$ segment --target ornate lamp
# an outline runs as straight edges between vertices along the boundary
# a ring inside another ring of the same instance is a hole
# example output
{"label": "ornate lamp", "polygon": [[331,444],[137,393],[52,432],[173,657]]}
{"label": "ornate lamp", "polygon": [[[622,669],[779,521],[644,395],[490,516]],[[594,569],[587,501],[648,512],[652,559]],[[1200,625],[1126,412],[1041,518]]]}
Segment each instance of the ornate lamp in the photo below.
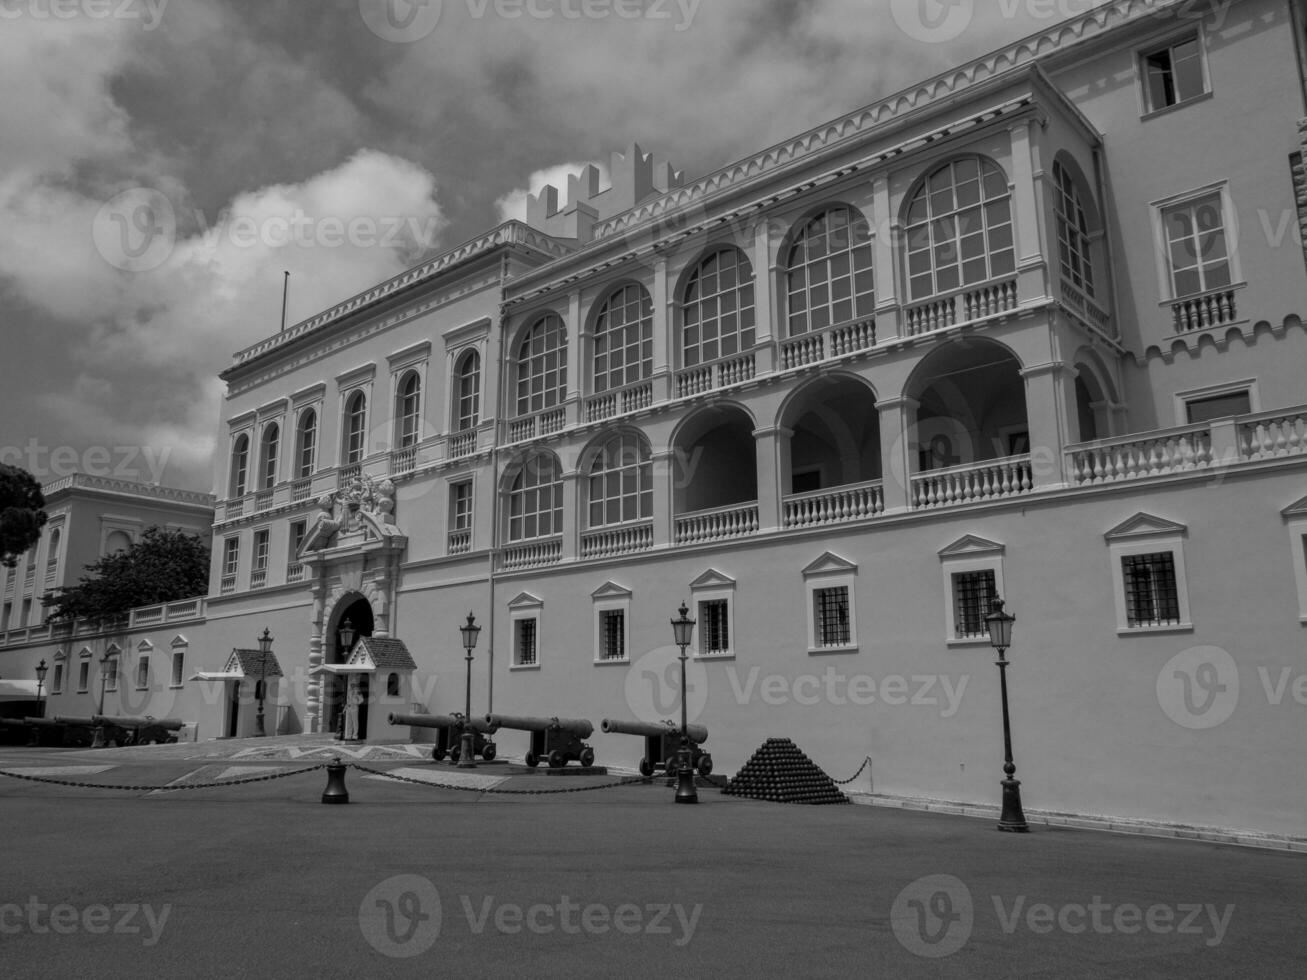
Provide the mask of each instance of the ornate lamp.
{"label": "ornate lamp", "polygon": [[674,802],[692,804],[698,802],[692,765],[692,756],[688,734],[686,665],[687,657],[686,650],[692,641],[693,631],[696,621],[689,618],[687,605],[683,600],[679,610],[679,617],[670,621],[674,632],[674,641],[680,649],[681,711],[681,736],[678,756],[677,789]]}
{"label": "ornate lamp", "polygon": [[262,634],[258,637],[257,642],[260,655],[260,680],[256,691],[257,697],[256,736],[261,737],[266,736],[264,717],[264,705],[266,694],[266,683],[267,661],[272,651],[273,637],[266,626]]}
{"label": "ornate lamp", "polygon": [[46,662],[43,658],[35,669],[35,671],[38,681],[38,709],[39,717],[44,717],[44,710],[43,685],[48,669]]}
{"label": "ornate lamp", "polygon": [[469,612],[466,623],[460,627],[461,638],[466,654],[466,686],[465,709],[458,768],[475,768],[474,749],[475,747],[471,713],[471,669],[473,654],[481,629],[476,623],[473,614]]}
{"label": "ornate lamp", "polygon": [[1005,757],[1001,815],[998,829],[1002,831],[1024,833],[1029,830],[1023,811],[1020,794],[1020,782],[1015,779],[1015,768],[1012,755],[1006,675],[1007,661],[1004,653],[1011,645],[1014,616],[1004,611],[1004,601],[1000,598],[993,598],[990,613],[985,620],[990,637],[991,646],[999,653],[995,664],[999,667],[1003,718]]}

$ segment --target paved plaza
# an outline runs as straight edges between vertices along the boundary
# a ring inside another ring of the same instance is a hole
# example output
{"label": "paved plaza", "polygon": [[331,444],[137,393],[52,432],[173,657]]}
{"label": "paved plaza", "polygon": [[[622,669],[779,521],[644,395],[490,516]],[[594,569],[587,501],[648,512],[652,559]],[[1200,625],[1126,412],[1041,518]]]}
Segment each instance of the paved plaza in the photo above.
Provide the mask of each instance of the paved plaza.
{"label": "paved plaza", "polygon": [[[1300,977],[1303,970],[1302,909],[1307,906],[1307,856],[1259,849],[1044,827],[1026,836],[999,834],[988,820],[860,806],[811,807],[740,800],[705,787],[698,807],[677,806],[663,780],[583,792],[536,794],[519,791],[573,789],[619,782],[622,775],[553,777],[505,763],[465,773],[417,757],[408,746],[375,746],[361,764],[419,780],[401,783],[350,769],[348,807],[321,804],[327,776],[310,743],[290,752],[253,741],[100,751],[0,749],[0,770],[132,788],[86,789],[0,777],[0,806],[6,830],[0,849],[0,943],[7,977],[450,975],[456,971],[482,977],[800,977],[868,975],[903,977]],[[152,790],[276,774],[285,778],[200,789]]]}

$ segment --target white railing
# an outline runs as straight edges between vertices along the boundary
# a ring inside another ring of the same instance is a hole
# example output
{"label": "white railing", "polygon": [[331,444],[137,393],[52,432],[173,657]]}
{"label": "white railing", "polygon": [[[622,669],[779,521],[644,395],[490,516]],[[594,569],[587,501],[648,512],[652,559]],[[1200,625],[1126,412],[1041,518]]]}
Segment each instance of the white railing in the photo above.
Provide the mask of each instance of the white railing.
{"label": "white railing", "polygon": [[756,534],[759,529],[759,509],[756,501],[752,503],[692,513],[678,517],[675,522],[675,543],[679,545],[718,541]]}
{"label": "white railing", "polygon": [[472,539],[472,532],[468,530],[455,530],[449,532],[447,551],[450,556],[467,554],[471,551]]}
{"label": "white railing", "polygon": [[201,597],[183,600],[167,604],[165,608],[165,620],[169,622],[184,619],[196,618],[204,614],[204,601]]}
{"label": "white railing", "polygon": [[791,369],[871,348],[876,344],[876,328],[874,319],[868,319],[831,327],[781,342],[781,369]]}
{"label": "white railing", "polygon": [[476,430],[456,434],[450,437],[448,443],[448,456],[452,459],[460,459],[471,455],[476,452],[478,444],[478,434]]}
{"label": "white railing", "polygon": [[161,604],[132,610],[130,614],[130,623],[132,627],[154,625],[165,621],[165,606]]}
{"label": "white railing", "polygon": [[288,564],[286,572],[286,580],[288,584],[292,584],[300,582],[304,580],[306,573],[306,568],[302,563],[296,562],[292,562]]}
{"label": "white railing", "polygon": [[520,442],[561,431],[566,427],[566,410],[563,406],[511,421],[508,426],[508,437],[510,442]]}
{"label": "white railing", "polygon": [[237,581],[235,575],[226,575],[221,578],[220,583],[220,593],[223,595],[233,594],[236,590]]}
{"label": "white railing", "polygon": [[1237,319],[1234,290],[1222,289],[1178,300],[1172,304],[1175,330],[1179,333],[1232,323]]}
{"label": "white railing", "polygon": [[586,422],[601,421],[608,418],[641,410],[651,406],[654,400],[654,388],[652,382],[643,382],[627,387],[592,396],[586,401]]}
{"label": "white railing", "polygon": [[245,505],[244,497],[230,500],[226,504],[224,510],[224,515],[226,519],[233,519],[242,517],[244,515]]}
{"label": "white railing", "polygon": [[340,466],[338,473],[338,487],[342,489],[349,487],[353,482],[362,477],[362,465],[358,463]]}
{"label": "white railing", "polygon": [[1064,302],[1074,310],[1081,319],[1106,333],[1110,333],[1110,315],[1071,283],[1064,280],[1060,283],[1061,294]]}
{"label": "white railing", "polygon": [[295,480],[292,484],[291,491],[291,498],[292,502],[301,502],[310,498],[312,494],[312,479],[307,477]]}
{"label": "white railing", "polygon": [[654,542],[654,530],[652,522],[644,524],[598,530],[584,533],[581,538],[581,557],[586,559],[611,557],[639,552],[651,548]]}
{"label": "white railing", "polygon": [[1293,412],[1258,416],[1239,423],[1239,448],[1241,458],[1255,460],[1296,455],[1307,453],[1307,409]]}
{"label": "white railing", "polygon": [[956,324],[996,315],[1014,310],[1018,305],[1017,279],[1013,278],[991,282],[973,287],[908,307],[904,311],[907,336],[915,336],[950,327]]}
{"label": "white railing", "polygon": [[416,468],[418,451],[416,445],[392,451],[390,455],[390,473],[395,474],[407,474]]}
{"label": "white railing", "polygon": [[787,529],[812,527],[860,520],[876,516],[884,511],[884,500],[881,480],[844,486],[821,491],[786,497],[783,504],[783,527]]}
{"label": "white railing", "polygon": [[255,569],[251,571],[250,589],[260,589],[266,587],[268,574],[267,569]]}
{"label": "white railing", "polygon": [[535,567],[557,563],[562,559],[562,537],[557,537],[506,547],[503,553],[503,566],[505,570],[514,570]]}
{"label": "white railing", "polygon": [[968,464],[919,474],[912,478],[912,507],[919,509],[942,507],[984,500],[1000,499],[1030,492],[1033,488],[1033,476],[1030,456],[1026,454],[980,463]]}
{"label": "white railing", "polygon": [[1160,432],[1143,437],[1137,436],[1097,441],[1067,448],[1067,477],[1073,485],[1101,484],[1194,470],[1211,466],[1213,459],[1210,429],[1205,424]]}
{"label": "white railing", "polygon": [[756,355],[752,352],[744,355],[723,360],[709,365],[699,366],[678,372],[676,380],[677,397],[688,397],[708,391],[753,380],[756,375]]}
{"label": "white railing", "polygon": [[254,506],[256,511],[264,511],[269,509],[273,506],[274,492],[272,489],[267,489],[256,492],[254,499]]}

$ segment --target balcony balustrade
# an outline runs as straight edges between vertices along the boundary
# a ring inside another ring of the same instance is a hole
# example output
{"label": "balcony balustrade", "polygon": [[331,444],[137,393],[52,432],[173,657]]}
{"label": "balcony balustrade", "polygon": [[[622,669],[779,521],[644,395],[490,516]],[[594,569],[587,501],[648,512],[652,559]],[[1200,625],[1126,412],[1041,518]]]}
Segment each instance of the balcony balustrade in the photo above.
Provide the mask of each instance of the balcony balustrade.
{"label": "balcony balustrade", "polygon": [[503,568],[509,571],[549,565],[559,562],[562,556],[562,537],[557,537],[510,545],[503,550]]}
{"label": "balcony balustrade", "polygon": [[1239,422],[1239,448],[1241,458],[1251,461],[1298,455],[1307,453],[1307,410],[1300,410],[1288,413],[1264,414]]}
{"label": "balcony balustrade", "polygon": [[875,345],[877,339],[875,319],[867,319],[834,326],[780,342],[780,355],[781,368],[787,370],[869,349]]}
{"label": "balcony balustrade", "polygon": [[652,382],[648,381],[595,395],[587,399],[585,417],[587,422],[594,422],[637,411],[652,406],[654,399],[654,387]]}
{"label": "balcony balustrade", "polygon": [[1063,280],[1060,285],[1061,294],[1065,303],[1073,309],[1080,318],[1102,332],[1110,334],[1110,318],[1109,314],[1073,285]]}
{"label": "balcony balustrade", "polygon": [[448,441],[448,456],[452,459],[461,459],[476,453],[478,445],[478,434],[476,429],[451,436]]}
{"label": "balcony balustrade", "polygon": [[292,484],[291,489],[291,500],[296,503],[308,500],[312,495],[312,479],[308,477],[296,479]]}
{"label": "balcony balustrade", "polygon": [[267,586],[268,573],[266,569],[255,569],[251,571],[250,589],[261,589]]}
{"label": "balcony balustrade", "polygon": [[1030,492],[1034,488],[1031,456],[1027,454],[930,471],[912,477],[912,506],[916,509],[927,509],[1010,497]]}
{"label": "balcony balustrade", "polygon": [[399,475],[410,473],[416,468],[418,451],[416,445],[392,451],[390,455],[390,474]]}
{"label": "balcony balustrade", "polygon": [[344,489],[348,487],[356,480],[362,477],[362,465],[359,463],[341,465],[338,472],[338,487]]}
{"label": "balcony balustrade", "polygon": [[696,512],[678,516],[675,521],[675,544],[680,545],[698,544],[731,539],[756,534],[760,526],[758,505],[755,501],[745,504]]}
{"label": "balcony balustrade", "polygon": [[470,553],[472,544],[472,532],[468,530],[456,530],[449,532],[447,548],[449,556],[456,556]]}
{"label": "balcony balustrade", "polygon": [[237,580],[235,575],[224,575],[220,581],[220,593],[223,595],[228,595],[236,592]]}
{"label": "balcony balustrade", "polygon": [[1175,473],[1208,467],[1213,463],[1211,432],[1207,425],[1168,430],[1153,434],[1098,441],[1067,448],[1068,476],[1072,485],[1089,485],[1116,482]]}
{"label": "balcony balustrade", "polygon": [[741,356],[730,358],[680,371],[676,377],[676,389],[678,397],[688,397],[709,391],[753,380],[756,376],[757,364],[755,352],[750,352]]}
{"label": "balcony balustrade", "polygon": [[1009,278],[978,285],[907,307],[904,311],[905,332],[909,336],[915,336],[1015,310],[1018,305],[1017,279]]}
{"label": "balcony balustrade", "polygon": [[654,543],[654,527],[652,521],[640,524],[585,532],[581,537],[581,557],[587,559],[612,557],[639,552],[652,548]]}
{"label": "balcony balustrade", "polygon": [[783,528],[788,529],[807,528],[861,520],[876,516],[884,511],[882,480],[868,482],[838,487],[810,493],[788,496],[783,501]]}
{"label": "balcony balustrade", "polygon": [[271,489],[266,489],[257,492],[254,497],[254,507],[257,512],[265,511],[272,508],[274,500],[274,491]]}
{"label": "balcony balustrade", "polygon": [[1220,289],[1178,300],[1172,304],[1174,323],[1176,334],[1232,323],[1237,319],[1234,289]]}
{"label": "balcony balustrade", "polygon": [[513,420],[508,425],[508,439],[510,443],[524,441],[561,431],[566,427],[566,408],[558,407]]}

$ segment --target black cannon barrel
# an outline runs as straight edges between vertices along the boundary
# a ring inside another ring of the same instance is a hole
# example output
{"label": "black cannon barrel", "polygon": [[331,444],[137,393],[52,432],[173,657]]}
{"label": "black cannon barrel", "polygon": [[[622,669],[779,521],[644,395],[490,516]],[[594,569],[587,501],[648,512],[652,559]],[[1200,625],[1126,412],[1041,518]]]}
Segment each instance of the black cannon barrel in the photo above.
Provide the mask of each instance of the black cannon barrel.
{"label": "black cannon barrel", "polygon": [[[395,713],[388,715],[389,725],[437,729],[449,728],[462,730],[463,724],[463,716]],[[497,730],[484,719],[474,718],[471,725],[473,731],[491,735]]]}
{"label": "black cannon barrel", "polygon": [[97,723],[92,718],[88,717],[70,716],[56,715],[53,719],[55,722],[67,725],[87,727],[97,727]]}
{"label": "black cannon barrel", "polygon": [[19,723],[36,727],[61,727],[66,723],[55,718],[27,717]]}
{"label": "black cannon barrel", "polygon": [[27,727],[28,722],[26,720],[13,718],[0,718],[0,727]]}
{"label": "black cannon barrel", "polygon": [[169,731],[175,731],[181,729],[186,724],[183,720],[169,718],[157,719],[149,716],[138,717],[92,715],[92,721],[98,725],[109,725],[127,729],[136,729],[146,727],[157,727]]}
{"label": "black cannon barrel", "polygon": [[583,739],[593,735],[594,727],[590,721],[582,719],[567,719],[555,717],[530,717],[490,714],[486,716],[486,723],[498,728],[535,732],[562,731]]}
{"label": "black cannon barrel", "polygon": [[[658,724],[633,721],[625,721],[610,719],[603,719],[600,726],[602,731],[609,734],[621,734],[648,737],[655,737],[671,735],[679,735],[679,728],[669,721]],[[687,733],[691,741],[696,744],[702,744],[708,740],[708,729],[700,725],[687,725]]]}

